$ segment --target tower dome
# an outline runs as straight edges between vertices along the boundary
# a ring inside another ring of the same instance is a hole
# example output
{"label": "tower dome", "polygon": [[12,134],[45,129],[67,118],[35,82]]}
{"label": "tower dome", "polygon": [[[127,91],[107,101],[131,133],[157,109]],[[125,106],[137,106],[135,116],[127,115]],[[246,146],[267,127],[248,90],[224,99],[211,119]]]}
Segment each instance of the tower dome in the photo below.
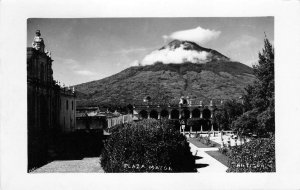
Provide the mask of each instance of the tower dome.
{"label": "tower dome", "polygon": [[43,38],[41,36],[40,30],[36,30],[35,34],[36,34],[32,43],[32,47],[38,51],[40,52],[44,52],[45,46]]}

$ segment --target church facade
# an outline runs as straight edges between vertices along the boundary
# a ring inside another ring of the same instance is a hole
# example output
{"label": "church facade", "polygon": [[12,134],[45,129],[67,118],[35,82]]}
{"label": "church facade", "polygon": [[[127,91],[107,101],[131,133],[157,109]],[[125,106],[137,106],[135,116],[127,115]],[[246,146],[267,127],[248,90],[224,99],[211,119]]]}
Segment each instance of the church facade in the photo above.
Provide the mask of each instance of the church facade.
{"label": "church facade", "polygon": [[27,47],[27,108],[28,112],[27,115],[28,123],[27,127],[28,133],[28,170],[46,162],[53,151],[53,147],[55,143],[55,139],[58,134],[70,132],[75,129],[76,123],[76,98],[75,91],[68,88],[62,87],[55,81],[53,79],[53,75],[51,53],[45,49],[45,45],[39,30],[38,30],[31,47]]}

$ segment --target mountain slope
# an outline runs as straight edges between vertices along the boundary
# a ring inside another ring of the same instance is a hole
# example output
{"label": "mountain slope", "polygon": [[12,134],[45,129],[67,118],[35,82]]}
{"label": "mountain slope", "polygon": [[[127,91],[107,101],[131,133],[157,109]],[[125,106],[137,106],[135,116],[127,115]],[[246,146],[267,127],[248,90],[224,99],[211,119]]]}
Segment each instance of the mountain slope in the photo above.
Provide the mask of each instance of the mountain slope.
{"label": "mountain slope", "polygon": [[252,74],[252,68],[238,62],[231,61],[229,58],[215,50],[202,47],[193,42],[175,40],[161,48],[148,54],[141,63],[142,66],[131,67],[109,77],[99,80],[77,85],[75,87],[78,92],[78,105],[98,105],[109,104],[116,105],[141,104],[144,97],[149,95],[153,102],[167,104],[177,104],[181,96],[188,96],[194,100],[217,99],[232,99],[239,98],[242,94],[244,87],[252,82],[256,78]]}
{"label": "mountain slope", "polygon": [[224,61],[222,62],[212,62],[205,64],[184,63],[182,64],[166,64],[158,63],[151,65],[132,67],[124,70],[119,73],[103,79],[82,84],[75,86],[76,90],[84,94],[79,95],[79,100],[78,105],[89,105],[112,104],[119,105],[138,104],[142,103],[143,98],[147,95],[151,96],[153,101],[164,103],[178,103],[179,99],[182,95],[190,97],[194,99],[228,99],[237,98],[241,96],[244,87],[255,79],[252,73],[252,68],[237,62]]}

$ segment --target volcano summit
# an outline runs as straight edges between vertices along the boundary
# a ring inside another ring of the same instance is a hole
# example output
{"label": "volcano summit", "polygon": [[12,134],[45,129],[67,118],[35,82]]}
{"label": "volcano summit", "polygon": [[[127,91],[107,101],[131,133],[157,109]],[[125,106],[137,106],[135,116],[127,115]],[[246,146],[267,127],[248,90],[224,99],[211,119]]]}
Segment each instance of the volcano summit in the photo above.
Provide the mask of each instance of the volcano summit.
{"label": "volcano summit", "polygon": [[188,96],[194,100],[215,99],[232,99],[239,98],[243,92],[245,86],[252,83],[255,78],[250,67],[238,62],[232,61],[229,58],[215,50],[202,47],[193,42],[174,40],[165,46],[147,55],[142,61],[139,66],[130,67],[114,75],[103,79],[76,85],[79,100],[78,105],[91,105],[112,104],[119,105],[140,104],[145,96],[150,95],[153,101],[160,103],[177,104],[181,96]]}
{"label": "volcano summit", "polygon": [[163,47],[158,50],[154,51],[145,57],[142,62],[142,65],[150,65],[157,62],[161,62],[165,64],[179,64],[187,62],[201,64],[213,61],[227,61],[231,60],[229,58],[214,50],[202,47],[197,44],[193,42],[188,41],[184,41],[174,40],[167,45]]}

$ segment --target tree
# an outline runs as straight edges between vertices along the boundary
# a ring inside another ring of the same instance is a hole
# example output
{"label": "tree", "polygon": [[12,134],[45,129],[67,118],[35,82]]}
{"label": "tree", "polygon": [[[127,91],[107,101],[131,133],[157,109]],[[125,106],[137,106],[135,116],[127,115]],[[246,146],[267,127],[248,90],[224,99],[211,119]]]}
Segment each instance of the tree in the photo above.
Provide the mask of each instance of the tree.
{"label": "tree", "polygon": [[[274,92],[274,48],[266,37],[264,40],[264,49],[259,54],[259,58],[258,65],[254,66],[254,74],[257,78],[253,85],[251,85],[245,88],[245,93],[243,97],[244,103],[244,110],[247,110],[233,122],[233,129],[237,132],[240,137],[251,134],[255,134],[259,138],[244,144],[244,145],[233,148],[229,157],[229,167],[228,172],[275,172],[275,145],[274,141],[275,125],[275,115]],[[268,136],[272,138],[267,139],[263,138]]]}
{"label": "tree", "polygon": [[231,123],[239,116],[243,113],[243,109],[242,104],[238,102],[235,100],[229,100],[231,101],[226,101],[224,104],[224,108],[227,112],[228,117],[229,121],[229,123]]}
{"label": "tree", "polygon": [[273,104],[270,105],[266,110],[259,114],[257,118],[258,122],[259,131],[266,133],[270,132],[271,133],[275,133],[275,113],[274,100],[270,100]]}
{"label": "tree", "polygon": [[229,121],[227,112],[223,109],[221,110],[217,110],[214,115],[214,122],[216,123],[220,130],[225,130],[227,129],[229,125]]}
{"label": "tree", "polygon": [[134,109],[133,105],[129,104],[126,106],[127,113],[132,114],[133,114],[133,109]]}
{"label": "tree", "polygon": [[261,93],[264,92],[263,94],[265,99],[267,99],[273,97],[274,93],[274,49],[273,47],[267,38],[265,38],[264,43],[264,48],[260,54],[259,52],[259,58],[258,65],[254,66],[254,73],[260,82],[262,88],[260,90]]}
{"label": "tree", "polygon": [[[274,49],[272,45],[266,37],[264,40],[264,47],[261,52],[258,53],[259,60],[257,65],[253,66],[254,74],[257,79],[253,84],[246,87],[245,89],[245,93],[243,97],[244,103],[244,107],[247,112],[240,117],[236,120],[234,126],[235,130],[240,131],[250,130],[252,132],[257,133],[257,135],[262,136],[269,132],[274,133],[275,131],[275,117],[274,94]],[[251,122],[248,122],[247,119],[251,119]]]}
{"label": "tree", "polygon": [[273,103],[269,101],[273,99],[274,99],[274,49],[267,38],[265,38],[264,43],[264,49],[258,54],[259,58],[258,65],[253,65],[254,75],[255,75],[257,79],[254,83],[253,85],[249,86],[244,90],[246,90],[246,94],[244,96],[245,103],[248,104],[247,103],[252,105],[252,109],[257,108],[260,110],[264,110],[272,104]]}
{"label": "tree", "polygon": [[230,124],[235,120],[243,113],[243,109],[242,104],[238,102],[235,100],[228,100],[230,101],[225,101],[222,107],[222,109],[216,111],[215,114],[214,121],[220,128],[221,129],[228,129],[230,128]]}
{"label": "tree", "polygon": [[256,109],[254,109],[246,112],[235,120],[233,123],[233,130],[236,131],[239,136],[243,136],[249,133],[257,133],[257,119],[258,113]]}

